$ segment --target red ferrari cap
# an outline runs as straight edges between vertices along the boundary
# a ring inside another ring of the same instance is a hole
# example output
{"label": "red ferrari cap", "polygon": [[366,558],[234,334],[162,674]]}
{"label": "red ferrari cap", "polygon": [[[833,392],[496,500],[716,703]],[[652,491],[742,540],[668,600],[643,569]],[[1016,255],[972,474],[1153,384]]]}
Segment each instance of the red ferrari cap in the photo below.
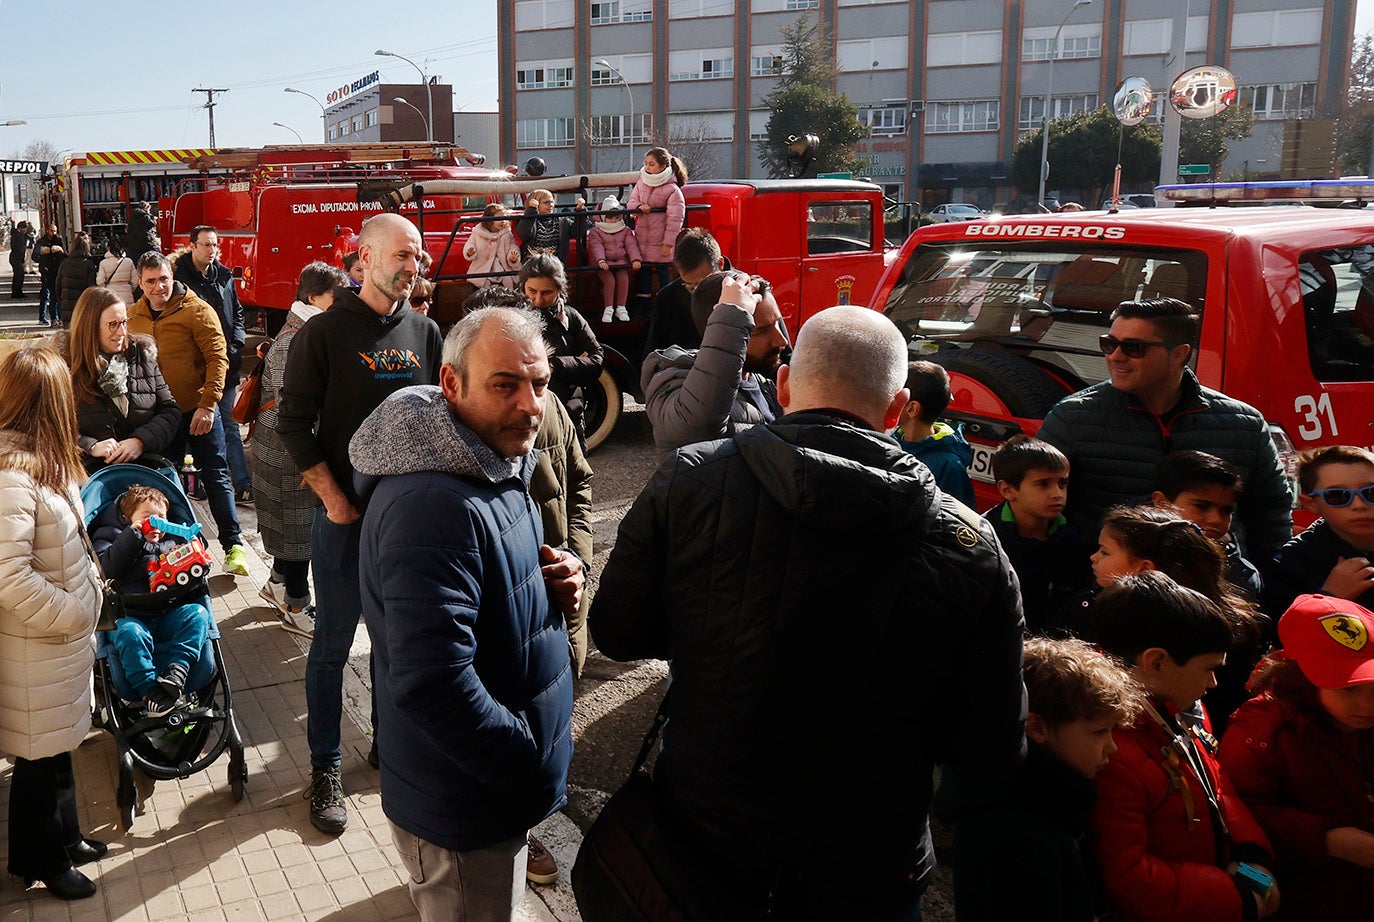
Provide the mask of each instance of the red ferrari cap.
{"label": "red ferrari cap", "polygon": [[1332,689],[1360,683],[1374,682],[1374,644],[1370,641],[1374,630],[1374,613],[1353,602],[1328,595],[1310,594],[1298,597],[1280,619],[1278,629],[1284,657],[1297,662],[1304,675],[1317,687]]}

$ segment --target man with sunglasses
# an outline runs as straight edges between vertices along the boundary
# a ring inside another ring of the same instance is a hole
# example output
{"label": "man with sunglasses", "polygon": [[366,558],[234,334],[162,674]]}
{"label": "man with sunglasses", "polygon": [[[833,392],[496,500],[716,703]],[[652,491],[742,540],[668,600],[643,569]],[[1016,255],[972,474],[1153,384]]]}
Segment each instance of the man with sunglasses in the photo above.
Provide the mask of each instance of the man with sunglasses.
{"label": "man with sunglasses", "polygon": [[1355,602],[1367,608],[1374,607],[1374,451],[1340,444],[1304,452],[1298,470],[1302,507],[1321,518],[1283,546],[1263,571],[1265,580],[1265,610],[1277,618],[1298,595],[1320,592]]}
{"label": "man with sunglasses", "polygon": [[1240,472],[1244,485],[1237,508],[1238,534],[1250,559],[1267,560],[1291,535],[1291,501],[1288,486],[1264,418],[1256,408],[1201,385],[1189,365],[1198,343],[1201,317],[1191,306],[1172,297],[1122,302],[1113,313],[1111,328],[1099,341],[1110,378],[1062,399],[1047,415],[1038,436],[1066,453],[1073,472],[1066,514],[1084,535],[1096,535],[1104,511],[1113,505],[1138,501],[1152,493],[1157,462],[1175,451],[1195,449],[1224,459]]}

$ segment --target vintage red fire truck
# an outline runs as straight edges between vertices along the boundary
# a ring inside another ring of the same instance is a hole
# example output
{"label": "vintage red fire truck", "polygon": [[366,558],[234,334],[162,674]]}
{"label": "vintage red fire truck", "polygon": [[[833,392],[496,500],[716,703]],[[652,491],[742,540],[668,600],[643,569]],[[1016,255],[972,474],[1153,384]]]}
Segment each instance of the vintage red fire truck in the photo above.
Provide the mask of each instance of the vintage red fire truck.
{"label": "vintage red fire truck", "polygon": [[1015,432],[1036,432],[1045,414],[1061,397],[1108,376],[1096,339],[1109,325],[1110,312],[1123,300],[1161,296],[1179,297],[1201,310],[1203,331],[1193,366],[1202,383],[1252,404],[1264,413],[1281,456],[1292,472],[1299,449],[1337,443],[1371,446],[1370,409],[1374,404],[1374,212],[1287,204],[1270,207],[1214,207],[1226,198],[1328,200],[1374,197],[1374,182],[1260,188],[1254,185],[1161,187],[1165,198],[1200,200],[1202,206],[1011,217],[920,228],[879,283],[871,305],[889,315],[908,337],[913,354],[928,356],[952,372],[954,398],[949,415],[962,423],[976,454],[970,471],[984,509],[995,501],[989,461],[996,446]]}

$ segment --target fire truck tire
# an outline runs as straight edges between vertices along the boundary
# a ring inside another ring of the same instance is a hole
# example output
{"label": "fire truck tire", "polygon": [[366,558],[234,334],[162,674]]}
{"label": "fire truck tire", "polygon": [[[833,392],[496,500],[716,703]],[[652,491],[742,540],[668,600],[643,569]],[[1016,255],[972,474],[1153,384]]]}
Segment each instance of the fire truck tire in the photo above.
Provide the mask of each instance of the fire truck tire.
{"label": "fire truck tire", "polygon": [[622,391],[613,374],[608,369],[603,369],[595,387],[583,388],[584,400],[584,412],[583,421],[585,429],[587,450],[592,451],[602,444],[614,429],[620,418],[623,407]]}
{"label": "fire truck tire", "polygon": [[176,583],[180,586],[185,586],[189,584],[190,580],[189,572],[183,571],[176,575]]}
{"label": "fire truck tire", "polygon": [[931,359],[951,372],[967,376],[990,390],[1004,405],[1009,415],[1029,419],[1041,419],[1062,398],[1071,392],[1063,384],[1044,372],[1029,360],[994,349],[969,348],[965,349],[943,349],[933,355]]}

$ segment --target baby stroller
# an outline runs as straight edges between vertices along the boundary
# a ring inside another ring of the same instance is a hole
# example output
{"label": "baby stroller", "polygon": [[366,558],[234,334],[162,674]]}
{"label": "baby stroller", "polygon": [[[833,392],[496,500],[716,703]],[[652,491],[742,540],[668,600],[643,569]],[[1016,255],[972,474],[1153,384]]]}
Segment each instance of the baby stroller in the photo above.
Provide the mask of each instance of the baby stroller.
{"label": "baby stroller", "polygon": [[[206,644],[186,683],[186,705],[160,717],[145,717],[140,697],[129,684],[108,632],[97,633],[96,705],[93,723],[112,733],[120,753],[117,799],[122,827],[131,828],[137,802],[134,768],[153,780],[183,779],[210,766],[228,748],[230,793],[236,803],[242,799],[248,774],[242,740],[233,715],[231,690],[220,649],[218,628],[212,617]],[[87,526],[134,483],[154,487],[169,497],[168,520],[185,526],[197,523],[193,510],[174,469],[156,470],[134,464],[117,464],[93,473],[82,491]],[[185,602],[199,602],[214,613],[203,574],[177,593]]]}

